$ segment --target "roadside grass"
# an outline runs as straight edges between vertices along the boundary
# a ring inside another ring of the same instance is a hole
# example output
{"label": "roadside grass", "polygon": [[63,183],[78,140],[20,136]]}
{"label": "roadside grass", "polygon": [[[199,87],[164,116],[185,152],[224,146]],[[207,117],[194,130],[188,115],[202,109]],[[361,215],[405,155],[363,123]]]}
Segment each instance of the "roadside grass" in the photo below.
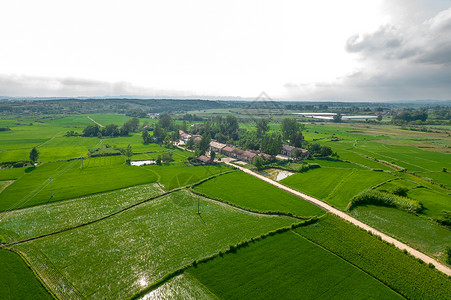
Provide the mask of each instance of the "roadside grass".
{"label": "roadside grass", "polygon": [[311,159],[305,160],[305,162],[310,163],[314,163],[318,164],[323,168],[342,168],[357,169],[361,170],[365,168],[358,165],[348,162],[341,160],[328,159],[320,158],[314,158],[316,159]]}
{"label": "roadside grass", "polygon": [[234,172],[228,174],[222,175],[207,181],[195,187],[194,191],[201,194],[230,203],[237,206],[256,211],[265,212],[278,212],[289,213],[298,216],[317,216],[323,214],[323,210],[316,206],[287,192],[281,190],[257,178],[242,172]]}
{"label": "roadside grass", "polygon": [[[219,252],[228,250],[230,246],[271,231],[275,229],[292,225],[297,220],[287,217],[272,217],[253,214],[192,195],[186,191],[179,191],[169,195],[147,202],[104,220],[75,229],[14,246],[14,248],[24,253],[39,272],[48,280],[48,284],[57,295],[62,298],[86,297],[92,299],[119,298],[123,299],[132,296],[154,282],[196,260],[213,255]],[[198,200],[201,213],[197,214]]]}
{"label": "roadside grass", "polygon": [[[15,209],[61,200],[79,197],[90,194],[118,189],[140,184],[153,182],[157,181],[157,175],[142,168],[123,165],[116,165],[97,167],[89,167],[81,169],[81,160],[74,160],[76,161],[48,163],[41,165],[31,172],[27,173],[6,189],[0,195],[0,211]],[[50,176],[52,179],[53,197],[51,197]]]}
{"label": "roadside grass", "polygon": [[295,174],[280,181],[283,184],[317,198],[321,199],[330,204],[340,209],[344,210],[352,197],[364,190],[372,187],[391,178],[395,178],[391,174],[383,172],[378,172],[367,170],[358,170],[339,168],[321,168]]}
{"label": "roadside grass", "polygon": [[369,205],[365,206],[357,207],[350,212],[350,215],[371,226],[423,252],[440,259],[443,262],[445,262],[444,251],[447,245],[451,247],[451,230],[427,219],[407,212],[392,208]]}
{"label": "roadside grass", "polygon": [[366,170],[359,170],[352,173],[347,177],[342,180],[328,196],[325,201],[340,209],[345,209],[352,198],[361,192],[385,181],[393,178],[393,175],[383,172],[378,172]]}
{"label": "roadside grass", "polygon": [[283,184],[300,191],[312,196],[320,199],[324,199],[328,196],[344,177],[348,176],[352,173],[352,169],[336,169],[320,168],[307,171],[308,172],[298,173],[290,176],[280,181]]}
{"label": "roadside grass", "polygon": [[49,299],[49,300],[53,298],[42,285],[38,279],[37,279],[32,271],[18,254],[8,250],[0,249],[0,293],[2,299]]}
{"label": "roadside grass", "polygon": [[313,299],[317,298],[326,299],[331,298],[352,299],[369,297],[374,298],[395,299],[402,298],[386,286],[342,259],[290,231],[265,238],[250,244],[246,247],[238,249],[235,253],[229,253],[202,264],[190,268],[186,271],[198,280],[221,299],[290,299],[294,298]]}
{"label": "roadside grass", "polygon": [[4,238],[4,242],[8,243],[22,240],[53,232],[73,226],[95,220],[110,214],[135,203],[163,193],[156,183],[151,183],[127,188],[110,192],[102,193],[58,202],[50,203],[44,206],[38,206],[26,208],[19,210],[0,213],[0,233]]}
{"label": "roadside grass", "polygon": [[315,224],[295,229],[298,233],[317,244],[334,253],[351,263],[382,282],[408,299],[451,299],[451,280],[444,275],[430,268],[425,264],[421,264],[415,259],[405,254],[393,246],[385,243],[373,236],[351,224],[332,215],[326,215]]}
{"label": "roadside grass", "polygon": [[0,169],[0,180],[13,180],[18,178],[24,175],[25,173],[25,169],[27,168],[23,167],[25,168],[16,168]]}

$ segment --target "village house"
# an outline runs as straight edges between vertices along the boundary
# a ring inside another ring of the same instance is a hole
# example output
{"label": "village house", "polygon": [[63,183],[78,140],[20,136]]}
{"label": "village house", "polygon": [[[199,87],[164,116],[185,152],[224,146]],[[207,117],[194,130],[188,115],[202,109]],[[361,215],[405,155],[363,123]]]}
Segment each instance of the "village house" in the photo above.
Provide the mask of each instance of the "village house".
{"label": "village house", "polygon": [[201,135],[194,135],[192,136],[194,143],[194,144],[198,144],[202,139]]}
{"label": "village house", "polygon": [[302,155],[298,158],[303,159],[304,159],[308,157],[309,155],[309,151],[305,149],[297,148],[293,146],[285,145],[282,146],[280,154],[290,157],[294,157],[295,152],[297,149],[301,151]]}
{"label": "village house", "polygon": [[227,146],[222,149],[222,154],[227,156],[230,157],[234,157],[234,153],[233,152],[236,148],[229,146]]}
{"label": "village house", "polygon": [[181,139],[185,144],[188,141],[191,136],[190,134],[183,132],[185,131],[179,130],[180,141]]}
{"label": "village house", "polygon": [[228,145],[220,143],[214,140],[210,142],[210,151],[213,151],[218,154],[223,154],[223,149]]}
{"label": "village house", "polygon": [[204,155],[200,155],[202,156],[197,157],[197,159],[200,163],[204,164],[208,164],[212,163],[212,160],[208,157]]}

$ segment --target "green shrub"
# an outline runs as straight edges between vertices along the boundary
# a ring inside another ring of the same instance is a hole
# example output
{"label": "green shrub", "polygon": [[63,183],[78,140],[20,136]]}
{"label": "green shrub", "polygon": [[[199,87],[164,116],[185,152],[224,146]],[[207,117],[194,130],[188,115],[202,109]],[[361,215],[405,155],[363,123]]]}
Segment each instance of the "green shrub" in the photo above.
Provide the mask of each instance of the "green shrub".
{"label": "green shrub", "polygon": [[392,194],[382,192],[374,190],[365,190],[352,198],[347,207],[347,210],[351,210],[357,206],[366,205],[372,205],[393,207],[411,212],[420,212],[423,208],[422,204],[418,201],[404,197]]}

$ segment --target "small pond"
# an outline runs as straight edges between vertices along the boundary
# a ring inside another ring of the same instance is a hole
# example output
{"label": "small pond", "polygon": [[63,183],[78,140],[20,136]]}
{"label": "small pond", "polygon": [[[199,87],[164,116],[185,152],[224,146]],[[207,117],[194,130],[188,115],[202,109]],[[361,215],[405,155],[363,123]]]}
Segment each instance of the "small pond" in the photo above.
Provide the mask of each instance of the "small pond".
{"label": "small pond", "polygon": [[135,166],[139,166],[152,164],[156,164],[155,160],[142,160],[140,161],[132,161],[131,160],[130,165]]}
{"label": "small pond", "polygon": [[261,174],[273,180],[278,181],[279,181],[288,177],[294,174],[295,173],[284,170],[272,168],[271,169],[267,169],[262,172],[264,174]]}

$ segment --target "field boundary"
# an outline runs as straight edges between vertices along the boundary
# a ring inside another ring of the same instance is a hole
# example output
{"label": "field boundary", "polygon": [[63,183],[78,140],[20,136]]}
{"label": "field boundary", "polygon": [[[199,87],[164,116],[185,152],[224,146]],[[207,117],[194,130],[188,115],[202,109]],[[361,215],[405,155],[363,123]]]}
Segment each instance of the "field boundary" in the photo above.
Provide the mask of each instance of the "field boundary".
{"label": "field boundary", "polygon": [[29,261],[27,257],[20,251],[16,249],[12,248],[4,248],[4,250],[13,252],[20,256],[20,257],[24,262],[26,265],[32,272],[35,277],[49,294],[55,299],[60,299],[51,289],[40,275],[38,272],[32,265]]}
{"label": "field boundary", "polygon": [[319,247],[327,252],[328,252],[335,256],[351,265],[357,269],[361,271],[370,277],[376,280],[385,286],[389,288],[397,294],[405,298],[407,298],[405,296],[386,283],[382,281],[378,278],[372,275],[363,269],[339,255],[312,240],[293,230],[290,231],[301,238],[302,238]]}
{"label": "field boundary", "polygon": [[162,278],[155,281],[145,288],[129,298],[134,300],[138,299],[148,293],[163,285],[166,281],[184,273],[188,268],[192,267],[196,267],[198,264],[205,263],[219,256],[230,253],[234,253],[241,248],[247,246],[251,243],[280,233],[286,232],[299,227],[307,226],[316,222],[317,217],[306,220],[273,230],[256,237],[253,237],[247,240],[238,243],[234,245],[229,245],[229,249],[224,251],[220,251],[211,255],[194,261],[176,270],[166,274]]}
{"label": "field boundary", "polygon": [[213,198],[202,193],[196,192],[190,188],[186,189],[191,193],[197,196],[198,196],[217,202],[227,205],[240,210],[255,214],[269,216],[281,216],[290,217],[301,220],[306,220],[311,219],[311,217],[307,217],[297,216],[289,213],[279,212],[274,212],[270,211],[266,212],[257,211],[241,207],[223,200],[219,199]]}
{"label": "field boundary", "polygon": [[448,267],[427,255],[395,239],[356,219],[345,213],[318,199],[296,190],[258,174],[246,168],[234,165],[234,167],[238,168],[244,172],[267,182],[300,198],[310,202],[327,211],[369,232],[374,235],[380,236],[382,240],[387,242],[402,250],[406,250],[411,255],[435,266],[435,268],[449,276],[451,276],[451,268]]}

